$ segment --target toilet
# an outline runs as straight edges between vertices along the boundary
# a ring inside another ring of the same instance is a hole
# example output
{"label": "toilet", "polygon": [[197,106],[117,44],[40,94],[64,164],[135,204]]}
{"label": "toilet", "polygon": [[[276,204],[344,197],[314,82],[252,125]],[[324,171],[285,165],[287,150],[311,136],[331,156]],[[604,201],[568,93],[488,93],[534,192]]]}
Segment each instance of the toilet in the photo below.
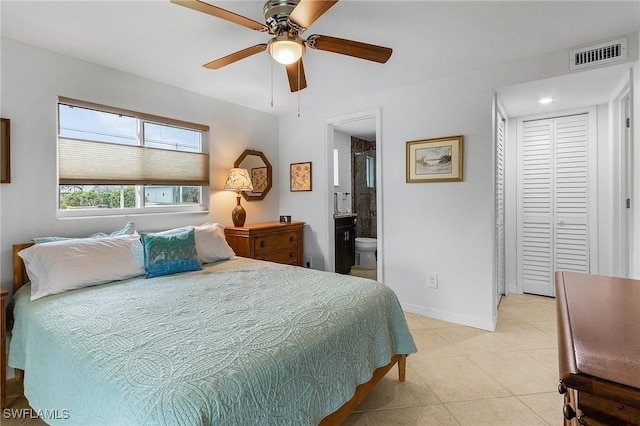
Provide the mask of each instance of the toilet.
{"label": "toilet", "polygon": [[369,269],[375,269],[377,266],[376,256],[377,244],[377,239],[374,238],[358,237],[355,240],[356,265],[362,268]]}

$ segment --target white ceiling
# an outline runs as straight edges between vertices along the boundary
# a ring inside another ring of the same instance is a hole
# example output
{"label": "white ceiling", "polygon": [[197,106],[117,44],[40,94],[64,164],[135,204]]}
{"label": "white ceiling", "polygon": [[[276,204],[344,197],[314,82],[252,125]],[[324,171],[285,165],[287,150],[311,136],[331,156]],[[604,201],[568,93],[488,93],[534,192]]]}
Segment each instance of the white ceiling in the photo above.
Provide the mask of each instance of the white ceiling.
{"label": "white ceiling", "polygon": [[[309,49],[303,58],[309,87],[301,92],[300,100],[302,107],[415,84],[441,76],[567,48],[588,44],[640,31],[640,1],[496,1],[492,2],[474,1],[371,1],[341,0],[317,21],[304,35],[323,34],[392,47],[395,51],[388,63],[384,65],[326,52]],[[274,108],[270,107],[271,59],[267,53],[261,53],[218,70],[204,69],[203,64],[249,46],[268,41],[267,35],[161,0],[117,1],[0,1],[2,36],[45,48],[220,99],[276,114],[288,113],[296,109],[298,97],[290,92],[283,67],[274,63]],[[209,1],[213,4],[263,23],[262,1]]]}
{"label": "white ceiling", "polygon": [[[596,105],[607,103],[629,69],[630,64],[620,64],[576,73],[558,77],[530,82],[498,89],[499,98],[509,117],[517,117],[545,113],[551,111],[562,111],[580,107]],[[544,98],[551,98],[552,102],[548,104],[540,104],[539,100]]]}

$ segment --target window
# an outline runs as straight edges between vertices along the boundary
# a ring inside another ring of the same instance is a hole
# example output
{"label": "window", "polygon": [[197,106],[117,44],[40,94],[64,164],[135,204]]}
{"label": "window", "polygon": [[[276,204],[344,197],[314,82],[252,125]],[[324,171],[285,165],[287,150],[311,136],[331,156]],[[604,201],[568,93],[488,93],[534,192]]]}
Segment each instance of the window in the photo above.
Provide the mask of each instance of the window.
{"label": "window", "polygon": [[209,127],[60,97],[58,105],[58,168],[59,172],[58,205],[59,213],[63,216],[82,216],[98,214],[122,214],[124,208],[133,213],[204,210],[203,187],[209,186],[209,159],[202,142]]}
{"label": "window", "polygon": [[375,188],[375,176],[376,172],[375,167],[375,157],[367,155],[366,158],[366,184],[367,188]]}
{"label": "window", "polygon": [[339,153],[338,149],[333,149],[333,185],[335,186],[339,186]]}

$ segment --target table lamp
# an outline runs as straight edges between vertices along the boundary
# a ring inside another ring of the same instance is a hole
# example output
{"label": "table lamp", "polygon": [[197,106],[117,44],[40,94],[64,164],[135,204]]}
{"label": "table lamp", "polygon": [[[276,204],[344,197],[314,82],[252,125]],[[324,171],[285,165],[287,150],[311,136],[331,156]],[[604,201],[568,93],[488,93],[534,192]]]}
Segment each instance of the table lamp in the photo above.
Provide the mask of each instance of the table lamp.
{"label": "table lamp", "polygon": [[243,227],[246,219],[246,210],[241,206],[240,195],[241,191],[252,191],[253,187],[248,170],[243,168],[232,168],[229,172],[224,188],[226,190],[236,191],[237,195],[237,204],[232,213],[232,219],[235,227]]}

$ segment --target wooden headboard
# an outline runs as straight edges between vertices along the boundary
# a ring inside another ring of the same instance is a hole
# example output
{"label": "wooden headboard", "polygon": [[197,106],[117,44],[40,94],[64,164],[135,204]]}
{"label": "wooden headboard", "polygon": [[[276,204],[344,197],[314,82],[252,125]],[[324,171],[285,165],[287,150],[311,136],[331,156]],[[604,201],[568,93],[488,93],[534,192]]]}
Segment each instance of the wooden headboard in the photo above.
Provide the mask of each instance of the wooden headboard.
{"label": "wooden headboard", "polygon": [[30,281],[29,280],[23,260],[18,256],[18,252],[33,245],[35,243],[30,243],[16,244],[12,246],[12,257],[13,279],[13,295],[23,285]]}

